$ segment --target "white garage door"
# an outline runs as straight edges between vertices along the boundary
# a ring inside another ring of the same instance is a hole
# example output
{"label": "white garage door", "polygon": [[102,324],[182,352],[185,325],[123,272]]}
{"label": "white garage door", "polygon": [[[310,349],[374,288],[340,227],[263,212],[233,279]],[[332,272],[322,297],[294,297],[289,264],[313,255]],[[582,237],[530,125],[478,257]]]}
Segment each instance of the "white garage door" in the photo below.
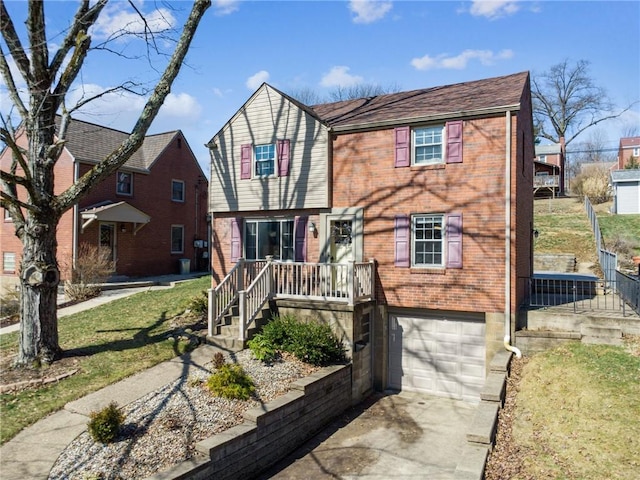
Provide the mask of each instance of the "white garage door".
{"label": "white garage door", "polygon": [[416,391],[439,396],[476,402],[480,400],[479,394],[484,384],[485,374],[485,325],[483,321],[441,317],[419,317],[391,314],[389,318],[389,360],[390,364],[389,385],[390,389]]}

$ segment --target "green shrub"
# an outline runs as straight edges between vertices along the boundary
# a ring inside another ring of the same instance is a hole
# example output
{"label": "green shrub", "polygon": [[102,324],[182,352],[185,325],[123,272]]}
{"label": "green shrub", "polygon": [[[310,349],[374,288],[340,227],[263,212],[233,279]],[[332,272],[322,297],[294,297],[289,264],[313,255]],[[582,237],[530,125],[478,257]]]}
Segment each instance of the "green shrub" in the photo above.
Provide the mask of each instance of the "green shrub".
{"label": "green shrub", "polygon": [[193,297],[188,304],[187,309],[194,313],[203,315],[207,313],[208,309],[208,295],[206,290],[203,290],[200,295]]}
{"label": "green shrub", "polygon": [[96,441],[104,444],[112,442],[117,436],[124,421],[125,417],[118,408],[116,403],[112,401],[109,405],[98,412],[91,412],[88,427],[89,432],[92,438]]}
{"label": "green shrub", "polygon": [[246,374],[241,366],[237,364],[225,364],[207,379],[207,385],[209,389],[214,395],[230,399],[248,400],[253,392],[255,391],[255,387],[250,377]]}
{"label": "green shrub", "polygon": [[284,351],[292,354],[302,361],[321,366],[345,361],[346,357],[345,347],[332,331],[328,325],[317,323],[303,323],[290,316],[275,318],[263,328],[262,332],[247,343],[256,358],[263,361],[273,361],[276,357],[278,352]]}

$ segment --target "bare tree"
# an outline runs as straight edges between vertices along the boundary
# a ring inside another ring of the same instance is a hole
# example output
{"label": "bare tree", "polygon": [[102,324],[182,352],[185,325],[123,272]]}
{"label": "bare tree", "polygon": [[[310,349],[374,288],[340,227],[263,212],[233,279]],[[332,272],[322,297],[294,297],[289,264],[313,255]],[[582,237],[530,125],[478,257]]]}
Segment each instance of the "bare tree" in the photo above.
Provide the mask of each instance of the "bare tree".
{"label": "bare tree", "polygon": [[[62,193],[54,195],[54,168],[64,148],[66,131],[72,109],[66,107],[65,98],[76,81],[89,52],[93,50],[89,29],[96,24],[108,0],[82,0],[63,38],[55,41],[59,46],[50,59],[50,43],[46,37],[44,1],[30,0],[25,24],[28,49],[24,46],[4,2],[0,0],[0,23],[3,41],[0,45],[0,71],[12,102],[12,112],[20,116],[20,127],[14,132],[10,115],[3,112],[0,138],[12,152],[11,168],[1,170],[1,204],[9,213],[23,247],[23,255],[19,273],[21,282],[20,321],[20,344],[16,365],[28,365],[51,362],[60,355],[56,302],[60,273],[56,257],[56,229],[61,216],[99,183],[125,163],[141,145],[150,126],[170,91],[173,82],[178,74],[200,21],[211,4],[211,0],[195,0],[178,40],[162,74],[127,139],[114,151]],[[139,16],[144,28],[140,34],[149,49],[155,48],[153,30],[132,0],[128,2]],[[21,92],[14,76],[19,75],[26,85],[26,92]],[[26,136],[26,148],[20,147],[18,135]],[[13,60],[17,73],[10,70],[9,57]],[[56,115],[62,119],[56,129]],[[91,99],[85,98],[79,102],[84,105]],[[103,43],[100,48],[109,50]]]}
{"label": "bare tree", "polygon": [[363,83],[361,84],[357,84],[350,87],[337,87],[328,93],[328,97],[330,102],[335,102],[354,99],[371,97],[385,94],[401,92],[401,88],[396,85],[391,85],[386,87],[375,84],[367,84]]}
{"label": "bare tree", "polygon": [[[573,64],[567,59],[541,74],[533,77],[532,82],[533,116],[537,135],[560,145],[560,162],[561,172],[565,172],[566,146],[585,130],[596,125],[604,120],[616,118],[631,108],[632,104],[617,113],[612,113],[614,108],[613,104],[608,97],[604,88],[595,85],[589,74],[589,61],[581,60]],[[564,175],[560,177],[560,194],[564,194]]]}

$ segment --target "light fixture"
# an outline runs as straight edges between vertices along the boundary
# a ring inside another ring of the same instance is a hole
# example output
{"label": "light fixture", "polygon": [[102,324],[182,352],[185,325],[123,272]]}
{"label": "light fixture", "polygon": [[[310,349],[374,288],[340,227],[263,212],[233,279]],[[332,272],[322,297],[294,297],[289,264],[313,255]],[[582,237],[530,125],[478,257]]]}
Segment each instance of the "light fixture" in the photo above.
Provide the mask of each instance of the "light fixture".
{"label": "light fixture", "polygon": [[120,226],[120,230],[122,233],[126,232],[126,225],[125,223],[121,223]]}
{"label": "light fixture", "polygon": [[314,233],[316,232],[316,228],[315,224],[316,223],[310,222],[308,227],[308,231],[312,233]]}

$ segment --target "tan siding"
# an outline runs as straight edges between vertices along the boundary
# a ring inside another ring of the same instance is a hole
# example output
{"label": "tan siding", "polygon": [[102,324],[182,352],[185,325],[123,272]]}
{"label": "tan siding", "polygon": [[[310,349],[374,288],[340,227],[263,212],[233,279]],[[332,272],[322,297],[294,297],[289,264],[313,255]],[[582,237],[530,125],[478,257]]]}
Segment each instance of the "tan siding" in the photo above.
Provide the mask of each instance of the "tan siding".
{"label": "tan siding", "polygon": [[[215,140],[217,148],[213,150],[210,190],[210,211],[219,212],[313,208],[328,208],[328,133],[326,128],[315,119],[265,85],[231,121]],[[254,145],[275,143],[276,139],[290,139],[290,168],[288,176],[245,180],[240,179],[240,146],[250,143]]]}

